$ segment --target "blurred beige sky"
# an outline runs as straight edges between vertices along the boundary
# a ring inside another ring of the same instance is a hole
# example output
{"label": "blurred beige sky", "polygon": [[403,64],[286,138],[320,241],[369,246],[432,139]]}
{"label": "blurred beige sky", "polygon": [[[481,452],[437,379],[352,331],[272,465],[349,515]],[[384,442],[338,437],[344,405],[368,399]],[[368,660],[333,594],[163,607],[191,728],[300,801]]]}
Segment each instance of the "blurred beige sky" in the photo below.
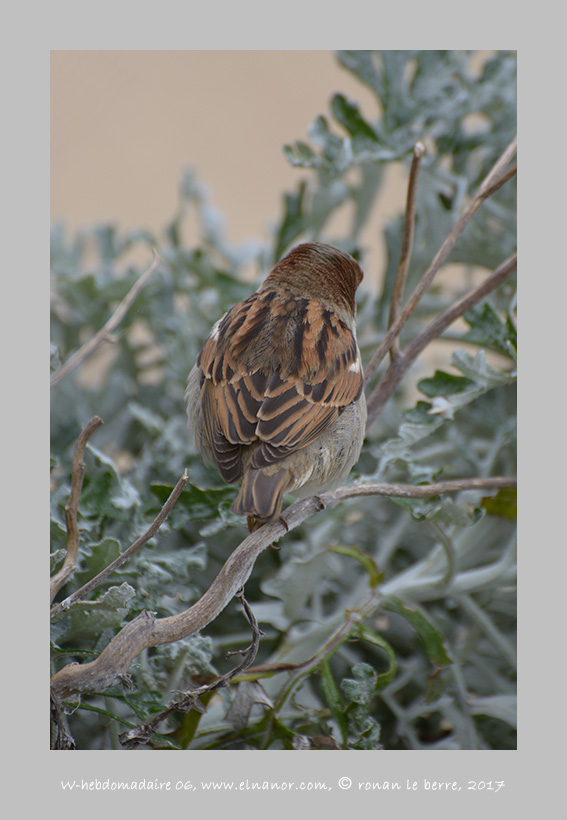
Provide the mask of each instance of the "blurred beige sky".
{"label": "blurred beige sky", "polygon": [[[159,232],[175,212],[179,179],[183,168],[195,168],[201,181],[208,186],[212,201],[225,214],[227,238],[235,244],[248,238],[266,239],[281,210],[282,193],[294,189],[307,172],[290,166],[283,155],[283,144],[299,139],[307,140],[307,129],[318,114],[328,114],[331,95],[340,91],[359,103],[365,115],[374,120],[379,112],[373,94],[342,68],[332,51],[52,51],[51,60],[51,220],[63,220],[72,229],[97,222],[115,221],[124,230],[143,226]],[[396,166],[389,170],[390,182],[376,207],[371,224],[362,237],[368,254],[368,279],[375,277],[385,261],[379,236],[384,222],[403,208],[405,172]]]}

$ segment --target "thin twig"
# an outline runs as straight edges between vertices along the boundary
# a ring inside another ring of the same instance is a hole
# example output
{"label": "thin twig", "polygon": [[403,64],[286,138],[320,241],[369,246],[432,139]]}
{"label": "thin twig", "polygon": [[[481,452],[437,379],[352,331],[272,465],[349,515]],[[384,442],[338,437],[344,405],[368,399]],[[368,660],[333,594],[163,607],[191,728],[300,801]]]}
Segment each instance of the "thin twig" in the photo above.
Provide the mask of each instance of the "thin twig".
{"label": "thin twig", "polygon": [[251,644],[240,654],[244,654],[244,658],[236,667],[207,684],[185,693],[181,699],[173,702],[164,710],[145,723],[140,724],[136,727],[125,732],[119,736],[121,744],[133,748],[138,745],[147,743],[156,732],[163,721],[175,712],[188,712],[197,707],[197,703],[202,696],[217,689],[227,686],[234,679],[252,664],[258,652],[260,640],[264,633],[260,630],[256,619],[244,595],[244,591],[240,590],[236,595],[242,604],[244,611],[252,630],[253,636]]}
{"label": "thin twig", "polygon": [[51,719],[55,727],[56,733],[55,741],[53,746],[54,750],[76,750],[76,745],[74,740],[67,728],[62,703],[51,693],[50,701]]}
{"label": "thin twig", "polygon": [[508,173],[502,177],[503,172],[515,153],[517,141],[515,137],[497,161],[483,181],[460,217],[446,238],[429,267],[408,300],[397,320],[388,330],[378,348],[365,368],[366,383],[370,380],[394,341],[398,336],[435,276],[448,257],[454,246],[475,213],[488,196],[500,187],[505,179],[509,179],[512,174]]}
{"label": "thin twig", "polygon": [[408,358],[415,360],[417,356],[431,341],[439,336],[446,328],[463,315],[498,287],[517,270],[517,254],[513,254],[493,271],[485,280],[438,316],[419,334],[407,348]]}
{"label": "thin twig", "polygon": [[517,265],[517,256],[514,254],[497,268],[479,285],[437,317],[410,343],[399,357],[391,362],[386,373],[367,399],[367,428],[372,424],[396,389],[411,366],[426,346],[437,337],[451,324],[500,285],[504,280],[515,272]]}
{"label": "thin twig", "polygon": [[483,199],[487,199],[501,187],[510,179],[517,173],[517,162],[512,167],[497,180],[489,187],[482,192]]}
{"label": "thin twig", "polygon": [[[308,672],[319,664],[323,658],[328,656],[339,648],[349,637],[356,626],[360,624],[367,618],[371,616],[376,609],[382,597],[380,590],[375,587],[360,606],[346,611],[343,623],[314,655],[302,662],[295,664],[289,664],[287,670],[281,669],[274,669],[275,672],[288,671],[292,673],[280,691],[274,705],[274,714],[278,713],[294,688],[299,678],[304,677]],[[262,671],[262,667],[255,667],[248,672],[254,674]]]}
{"label": "thin twig", "polygon": [[78,527],[77,518],[78,503],[82,489],[85,465],[84,464],[84,452],[88,441],[92,433],[104,423],[97,415],[90,419],[81,432],[75,446],[72,463],[72,481],[69,501],[65,508],[65,512],[67,532],[67,553],[63,564],[50,581],[50,598],[51,602],[68,579],[75,571],[78,554],[80,532]]}
{"label": "thin twig", "polygon": [[[415,229],[415,222],[417,185],[421,163],[425,150],[423,143],[419,142],[414,147],[413,157],[409,175],[401,253],[393,287],[388,326],[393,326],[397,320],[401,311],[402,299],[410,263]],[[390,355],[393,360],[399,355],[399,336],[394,339],[390,351]]]}
{"label": "thin twig", "polygon": [[195,604],[183,612],[176,615],[158,619],[154,613],[143,611],[118,633],[95,660],[84,664],[68,664],[53,676],[51,683],[53,694],[63,700],[74,693],[103,690],[111,686],[128,680],[128,669],[133,660],[143,649],[177,641],[201,630],[217,617],[247,581],[259,554],[318,511],[335,505],[348,498],[376,495],[405,498],[425,498],[448,492],[458,492],[468,490],[491,490],[517,486],[514,479],[503,477],[490,477],[454,480],[427,485],[350,484],[330,492],[297,501],[285,510],[280,521],[265,525],[252,532],[231,554],[210,587]]}
{"label": "thin twig", "polygon": [[58,371],[51,376],[50,383],[51,387],[55,385],[103,343],[111,340],[113,331],[123,319],[138,294],[158,267],[160,262],[160,258],[154,249],[154,260],[148,269],[144,272],[122,300],[113,314],[101,329],[66,361]]}
{"label": "thin twig", "polygon": [[117,558],[83,586],[74,592],[63,601],[52,607],[50,614],[51,619],[59,614],[62,610],[67,609],[76,601],[82,598],[121,566],[156,533],[169,514],[188,482],[187,469],[179,480],[161,510],[147,530],[129,547]]}

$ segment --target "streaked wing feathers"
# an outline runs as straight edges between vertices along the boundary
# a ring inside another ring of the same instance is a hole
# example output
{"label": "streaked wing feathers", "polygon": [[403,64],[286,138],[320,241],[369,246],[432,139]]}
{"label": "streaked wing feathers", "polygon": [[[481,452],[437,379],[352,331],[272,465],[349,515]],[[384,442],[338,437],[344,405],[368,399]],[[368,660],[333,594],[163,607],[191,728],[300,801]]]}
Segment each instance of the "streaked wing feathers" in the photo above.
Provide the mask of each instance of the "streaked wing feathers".
{"label": "streaked wing feathers", "polygon": [[205,430],[221,475],[229,484],[238,481],[242,475],[241,447],[258,442],[251,460],[251,467],[260,468],[277,462],[318,438],[338,417],[344,408],[360,397],[363,386],[363,376],[355,338],[349,328],[335,313],[322,307],[320,303],[288,294],[283,297],[274,290],[264,290],[255,294],[226,314],[206,341],[198,359],[203,374],[202,395]]}

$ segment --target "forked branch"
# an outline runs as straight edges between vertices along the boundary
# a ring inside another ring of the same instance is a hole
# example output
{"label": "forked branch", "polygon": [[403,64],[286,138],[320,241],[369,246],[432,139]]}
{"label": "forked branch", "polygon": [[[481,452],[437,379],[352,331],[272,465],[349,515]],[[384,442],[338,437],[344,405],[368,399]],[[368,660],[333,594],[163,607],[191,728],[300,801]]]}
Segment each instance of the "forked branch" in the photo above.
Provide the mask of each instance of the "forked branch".
{"label": "forked branch", "polygon": [[107,578],[155,535],[167,517],[188,482],[188,475],[186,470],[152,523],[144,533],[129,547],[112,562],[94,577],[64,600],[52,607],[50,615],[54,617],[90,592]]}
{"label": "forked branch", "polygon": [[446,328],[483,299],[517,270],[517,256],[515,254],[497,268],[479,285],[437,317],[410,343],[404,351],[393,358],[384,376],[367,399],[367,428],[372,424],[396,389],[409,369],[428,344],[443,333]]}
{"label": "forked branch", "polygon": [[334,506],[348,498],[373,495],[404,498],[428,498],[448,492],[458,492],[468,490],[494,490],[516,486],[516,480],[504,477],[490,477],[457,480],[420,486],[359,483],[344,486],[330,492],[297,501],[285,510],[279,522],[262,526],[251,533],[232,553],[209,588],[193,606],[179,614],[159,619],[153,613],[144,611],[126,625],[113,639],[95,660],[82,665],[68,664],[51,679],[52,693],[59,699],[64,699],[75,693],[103,690],[128,679],[128,669],[133,660],[143,649],[176,641],[196,633],[213,621],[245,584],[260,553],[318,511]]}
{"label": "forked branch", "polygon": [[386,334],[376,351],[365,368],[366,383],[370,380],[386,354],[400,334],[403,328],[437,273],[448,257],[454,246],[473,216],[485,200],[503,185],[515,172],[515,166],[507,172],[504,171],[516,152],[517,139],[513,139],[483,181],[443,243],[430,265],[406,303],[402,311],[390,325]]}
{"label": "forked branch", "polygon": [[163,721],[175,712],[188,712],[194,709],[198,710],[204,708],[199,705],[199,700],[202,696],[227,685],[253,663],[258,651],[260,640],[264,633],[260,630],[256,619],[241,589],[235,594],[241,603],[252,630],[252,643],[240,653],[230,653],[244,655],[243,660],[235,667],[227,673],[218,677],[211,682],[185,693],[182,698],[172,702],[167,708],[145,723],[143,723],[119,736],[120,742],[130,748],[147,743],[156,732]]}

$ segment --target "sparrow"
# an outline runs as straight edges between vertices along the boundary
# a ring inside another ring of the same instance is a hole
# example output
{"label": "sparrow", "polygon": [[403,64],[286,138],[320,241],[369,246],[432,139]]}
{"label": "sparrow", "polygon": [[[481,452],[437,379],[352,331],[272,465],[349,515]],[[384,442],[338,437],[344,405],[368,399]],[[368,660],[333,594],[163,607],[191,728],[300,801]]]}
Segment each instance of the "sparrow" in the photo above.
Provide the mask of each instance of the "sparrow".
{"label": "sparrow", "polygon": [[331,489],[344,480],[359,457],[365,432],[366,414],[361,358],[356,338],[355,317],[355,292],[364,275],[359,265],[351,256],[327,244],[312,242],[296,245],[273,269],[252,296],[231,308],[213,327],[188,378],[185,395],[189,427],[205,461],[214,463],[222,479],[229,484],[240,482],[240,489],[231,509],[235,514],[247,516],[249,529],[279,520],[284,494],[304,496]]}

